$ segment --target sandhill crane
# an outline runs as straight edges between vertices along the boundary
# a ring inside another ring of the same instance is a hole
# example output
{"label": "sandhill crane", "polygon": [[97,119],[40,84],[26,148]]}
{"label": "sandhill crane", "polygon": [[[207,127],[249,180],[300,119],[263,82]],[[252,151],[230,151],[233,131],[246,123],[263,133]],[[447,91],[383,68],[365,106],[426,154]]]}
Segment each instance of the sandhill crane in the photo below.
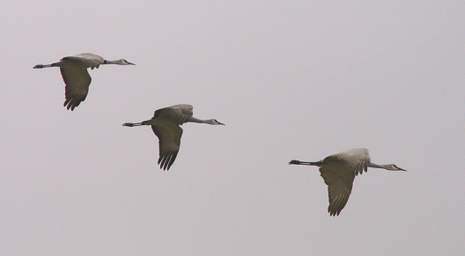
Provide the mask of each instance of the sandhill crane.
{"label": "sandhill crane", "polygon": [[66,85],[65,88],[65,99],[64,106],[69,110],[73,110],[83,101],[84,101],[88,93],[90,82],[91,84],[91,78],[87,70],[87,67],[93,69],[98,67],[103,64],[132,65],[134,64],[124,59],[114,60],[106,60],[98,55],[90,53],[83,53],[73,56],[69,56],[62,58],[59,62],[43,65],[45,64],[40,64],[36,65],[32,68],[37,69],[52,67],[60,67],[62,77]]}
{"label": "sandhill crane", "polygon": [[393,164],[379,165],[371,162],[368,150],[364,148],[360,148],[356,149],[353,149],[340,153],[329,156],[320,161],[314,162],[307,162],[296,160],[291,160],[288,164],[318,166],[321,175],[328,188],[329,204],[328,211],[331,216],[339,215],[346,204],[349,198],[355,176],[364,172],[366,172],[368,167],[385,169],[391,171],[407,171]]}
{"label": "sandhill crane", "polygon": [[180,104],[159,109],[155,111],[152,119],[136,123],[124,123],[123,126],[134,127],[132,126],[150,125],[154,133],[159,139],[159,156],[158,163],[161,169],[168,170],[174,162],[180,149],[180,141],[183,131],[180,125],[187,122],[202,123],[213,125],[224,125],[224,124],[215,119],[211,119],[203,120],[193,117],[193,106],[186,104]]}

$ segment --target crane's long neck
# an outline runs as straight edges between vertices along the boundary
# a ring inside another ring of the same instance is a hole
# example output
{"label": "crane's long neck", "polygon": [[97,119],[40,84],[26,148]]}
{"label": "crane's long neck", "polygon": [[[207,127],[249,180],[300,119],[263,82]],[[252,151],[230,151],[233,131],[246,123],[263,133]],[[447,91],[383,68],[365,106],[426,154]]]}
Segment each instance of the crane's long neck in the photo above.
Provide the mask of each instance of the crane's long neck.
{"label": "crane's long neck", "polygon": [[103,64],[120,64],[120,60],[104,60]]}
{"label": "crane's long neck", "polygon": [[381,165],[370,162],[366,165],[369,167],[383,169],[389,170],[391,166],[392,165],[385,164]]}
{"label": "crane's long neck", "polygon": [[189,117],[186,122],[200,123],[211,124],[212,124],[213,119],[205,119],[207,120],[200,119],[193,117]]}
{"label": "crane's long neck", "polygon": [[399,167],[393,164],[386,164],[380,165],[373,163],[369,162],[367,165],[368,167],[377,168],[383,169],[391,171],[406,171],[406,170]]}
{"label": "crane's long neck", "polygon": [[292,160],[288,163],[290,164],[297,165],[303,165],[316,166],[320,166],[322,165],[322,161],[313,162],[309,162],[297,160]]}

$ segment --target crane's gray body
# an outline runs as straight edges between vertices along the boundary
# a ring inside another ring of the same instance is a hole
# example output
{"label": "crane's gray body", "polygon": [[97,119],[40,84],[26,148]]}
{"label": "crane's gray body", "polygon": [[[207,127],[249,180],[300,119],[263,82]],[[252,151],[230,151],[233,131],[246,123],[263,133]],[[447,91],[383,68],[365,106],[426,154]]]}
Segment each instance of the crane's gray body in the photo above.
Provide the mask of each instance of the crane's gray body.
{"label": "crane's gray body", "polygon": [[64,106],[69,110],[74,110],[80,103],[86,99],[91,81],[92,80],[87,69],[89,68],[93,69],[98,67],[103,64],[133,65],[134,64],[124,59],[109,61],[98,55],[91,53],[83,53],[64,57],[58,62],[47,65],[40,64],[33,67],[36,68],[59,67],[63,79],[65,83],[65,99]]}
{"label": "crane's gray body", "polygon": [[161,169],[168,170],[174,162],[180,149],[181,135],[182,137],[183,129],[179,126],[187,122],[204,123],[214,125],[224,125],[215,119],[209,119],[205,120],[199,119],[193,117],[193,106],[188,104],[178,104],[156,110],[152,119],[136,123],[124,123],[123,126],[130,126],[128,127],[144,125],[150,125],[154,133],[159,139],[159,156],[158,163]]}
{"label": "crane's gray body", "polygon": [[314,162],[305,162],[297,160],[292,160],[290,164],[318,166],[321,176],[328,187],[328,194],[329,202],[328,211],[331,216],[339,215],[340,213],[347,203],[350,195],[355,177],[357,175],[367,171],[368,167],[381,168],[392,171],[406,171],[392,164],[384,165],[378,165],[371,162],[368,149],[364,148],[357,148],[334,154],[329,156],[320,161]]}
{"label": "crane's gray body", "polygon": [[63,57],[60,61],[62,65],[76,65],[80,67],[85,69],[90,68],[98,68],[100,64],[101,65],[105,63],[105,59],[102,57],[98,55],[91,53],[83,53],[75,55]]}

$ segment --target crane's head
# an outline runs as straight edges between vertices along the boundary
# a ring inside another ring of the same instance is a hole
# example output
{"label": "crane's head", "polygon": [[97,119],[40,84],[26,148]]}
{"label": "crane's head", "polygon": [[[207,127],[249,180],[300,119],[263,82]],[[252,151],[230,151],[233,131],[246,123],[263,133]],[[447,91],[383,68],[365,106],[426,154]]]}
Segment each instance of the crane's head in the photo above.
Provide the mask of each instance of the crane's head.
{"label": "crane's head", "polygon": [[408,171],[399,167],[394,164],[387,164],[389,165],[385,165],[385,169],[392,171]]}
{"label": "crane's head", "polygon": [[135,65],[135,64],[130,62],[125,59],[120,59],[116,61],[115,60],[114,64],[123,65]]}
{"label": "crane's head", "polygon": [[222,123],[215,119],[214,119],[207,120],[207,123],[213,125],[224,125],[226,124]]}

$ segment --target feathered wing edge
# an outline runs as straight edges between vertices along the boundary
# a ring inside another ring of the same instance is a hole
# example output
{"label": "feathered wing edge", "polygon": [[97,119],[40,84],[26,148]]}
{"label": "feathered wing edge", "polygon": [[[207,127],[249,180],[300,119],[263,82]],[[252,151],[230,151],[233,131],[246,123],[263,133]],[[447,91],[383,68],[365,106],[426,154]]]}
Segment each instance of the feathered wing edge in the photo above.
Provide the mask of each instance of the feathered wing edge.
{"label": "feathered wing edge", "polygon": [[328,199],[329,203],[328,208],[328,213],[332,216],[338,216],[346,205],[349,199],[351,192],[353,183],[355,176],[355,172],[346,172],[336,171],[332,169],[321,167],[320,170],[320,174],[328,188]]}
{"label": "feathered wing edge", "polygon": [[159,123],[152,126],[152,130],[159,139],[159,157],[157,163],[162,170],[169,170],[173,164],[177,157],[180,147],[180,142],[183,131],[178,125],[166,123]]}

